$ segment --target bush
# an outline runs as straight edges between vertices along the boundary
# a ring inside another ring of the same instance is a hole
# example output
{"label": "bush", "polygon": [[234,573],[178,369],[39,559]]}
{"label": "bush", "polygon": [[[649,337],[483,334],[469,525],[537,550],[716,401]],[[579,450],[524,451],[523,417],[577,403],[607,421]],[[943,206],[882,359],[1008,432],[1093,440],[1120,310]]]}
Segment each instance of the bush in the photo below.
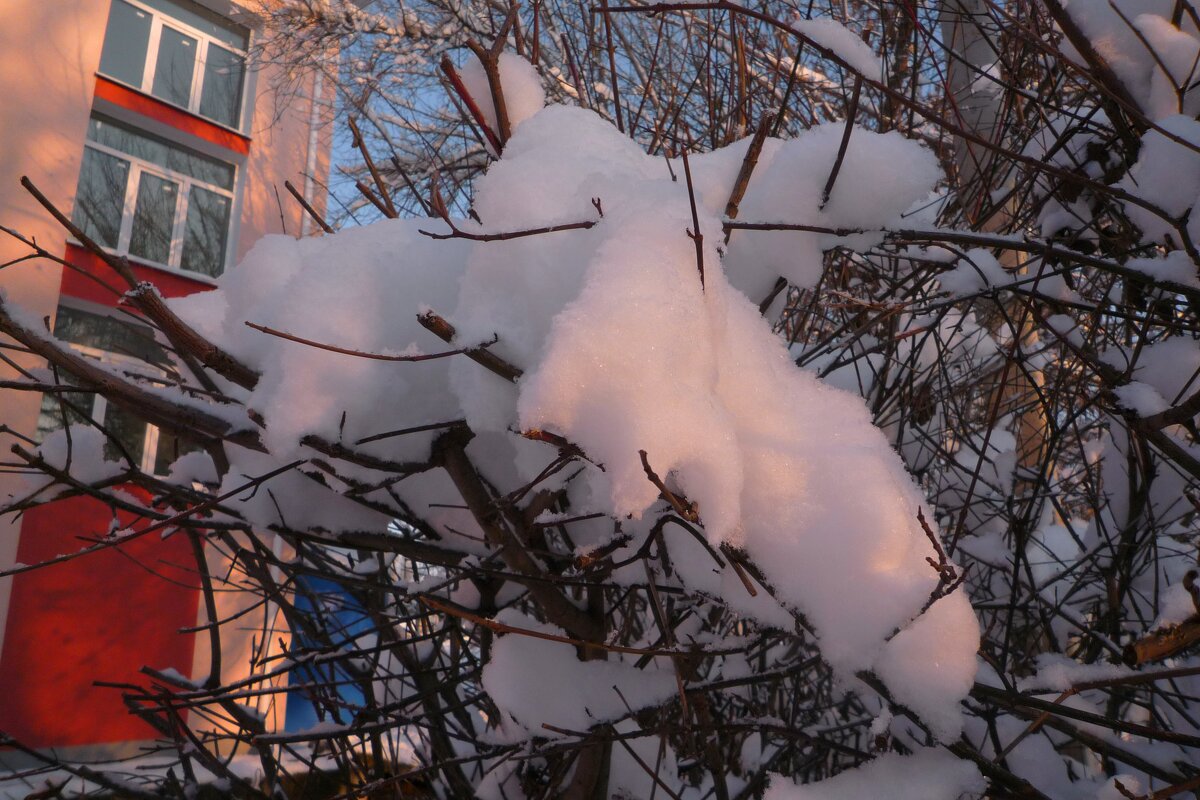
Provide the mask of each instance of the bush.
{"label": "bush", "polygon": [[[1195,202],[1200,192],[1196,14],[1185,2],[1131,18],[1124,5],[1048,0],[1042,6],[948,2],[933,13],[905,3],[811,19],[723,2],[593,9],[580,17],[542,7],[509,11],[486,48],[424,5],[389,20],[335,4],[283,3],[278,42],[339,42],[351,64],[443,75],[463,119],[438,106],[445,150],[404,149],[428,136],[415,117],[381,121],[378,103],[434,104],[427,92],[373,79],[344,87],[375,132],[352,131],[362,154],[361,195],[385,220],[313,239],[265,238],[214,292],[166,303],[77,230],[70,232],[131,282],[128,303],[154,324],[174,354],[181,385],[156,385],[91,364],[3,304],[0,328],[82,386],[197,445],[162,481],[123,461],[99,461],[107,431],[75,425],[15,454],[43,477],[10,511],[81,492],[129,509],[116,484],[141,485],[155,500],[135,508],[152,526],[115,532],[100,548],[170,527],[195,541],[215,655],[226,646],[215,599],[231,587],[277,609],[294,635],[286,655],[261,651],[253,679],[192,681],[160,673],[126,702],[177,740],[179,765],[166,784],[222,779],[238,795],[286,792],[286,773],[330,769],[357,792],[385,793],[417,780],[442,797],[961,797],[1166,797],[1196,788],[1197,702],[1196,481],[1200,474]],[[270,731],[243,704],[291,672],[322,721],[305,731]],[[168,724],[185,706],[221,723],[203,742]],[[265,778],[261,787],[215,754],[249,744]],[[574,59],[570,39],[585,30],[593,47]],[[472,6],[461,12],[480,26],[495,11]],[[399,149],[372,157],[374,135]],[[459,68],[439,55],[471,50]]]}

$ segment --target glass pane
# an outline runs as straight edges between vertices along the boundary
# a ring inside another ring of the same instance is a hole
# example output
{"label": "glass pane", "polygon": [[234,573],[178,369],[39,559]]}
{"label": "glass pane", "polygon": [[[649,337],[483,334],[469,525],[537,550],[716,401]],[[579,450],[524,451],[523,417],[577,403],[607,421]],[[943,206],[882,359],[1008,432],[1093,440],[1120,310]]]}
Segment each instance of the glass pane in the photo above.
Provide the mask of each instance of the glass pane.
{"label": "glass pane", "polygon": [[129,163],[116,157],[85,147],[72,219],[85,234],[104,246],[117,248],[123,212],[129,171]]}
{"label": "glass pane", "polygon": [[186,108],[189,104],[197,47],[197,40],[164,25],[161,32],[152,88],[152,94],[169,102]]}
{"label": "glass pane", "polygon": [[247,29],[230,21],[211,11],[189,0],[142,0],[146,5],[171,17],[231,47],[243,50],[247,49],[248,39]]}
{"label": "glass pane", "polygon": [[132,356],[153,364],[161,364],[167,361],[165,353],[155,341],[151,329],[146,326],[116,317],[91,313],[67,306],[60,305],[56,313],[54,335],[61,340],[119,354]]}
{"label": "glass pane", "polygon": [[242,97],[242,88],[244,80],[244,60],[235,54],[210,43],[207,50],[206,60],[199,113],[205,116],[232,127],[237,127]]}
{"label": "glass pane", "polygon": [[195,186],[190,189],[181,266],[185,269],[216,277],[223,271],[227,236],[230,217],[230,198]]}
{"label": "glass pane", "polygon": [[[127,411],[110,403],[106,407],[104,418],[102,424],[109,434],[118,441],[130,458],[134,467],[140,467],[146,436],[146,423]],[[118,447],[110,438],[106,438],[104,449],[105,458],[114,461],[124,461],[124,455]]]}
{"label": "glass pane", "polygon": [[233,189],[234,170],[233,166],[182,148],[174,147],[168,151],[168,169],[185,174],[203,182],[213,184],[226,189]]}
{"label": "glass pane", "polygon": [[159,433],[157,450],[155,454],[154,475],[167,475],[175,461],[184,455],[201,449],[198,444],[189,440],[179,438],[171,432],[160,428]]}
{"label": "glass pane", "polygon": [[48,435],[64,427],[64,415],[67,425],[82,423],[91,418],[95,395],[91,393],[66,392],[56,393],[46,392],[42,397],[42,402],[37,424],[36,441],[43,442]]}
{"label": "glass pane", "polygon": [[[42,442],[50,434],[63,428],[64,417],[68,425],[79,424],[91,419],[95,398],[93,393],[64,392],[64,393],[44,393],[38,421],[37,440]],[[130,413],[111,404],[106,406],[105,417],[100,423],[120,444],[130,456],[135,467],[140,467],[146,432],[146,424]],[[106,436],[103,450],[105,459],[112,461],[124,461],[124,457],[116,443]]]}
{"label": "glass pane", "polygon": [[108,21],[100,63],[99,72],[135,87],[141,88],[152,19],[149,13],[120,0],[113,0]]}
{"label": "glass pane", "polygon": [[183,147],[169,143],[104,116],[93,114],[89,126],[89,139],[172,171],[227,189],[233,189],[234,169],[232,165]]}
{"label": "glass pane", "polygon": [[129,250],[132,255],[165,264],[169,261],[174,220],[179,188],[177,184],[149,173],[142,173],[138,189]]}

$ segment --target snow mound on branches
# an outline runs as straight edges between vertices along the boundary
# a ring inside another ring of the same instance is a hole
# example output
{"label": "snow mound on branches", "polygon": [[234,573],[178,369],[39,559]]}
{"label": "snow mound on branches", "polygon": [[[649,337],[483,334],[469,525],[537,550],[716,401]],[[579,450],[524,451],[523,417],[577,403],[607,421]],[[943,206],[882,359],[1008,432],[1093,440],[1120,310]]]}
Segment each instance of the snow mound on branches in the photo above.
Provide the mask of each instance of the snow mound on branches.
{"label": "snow mound on branches", "polygon": [[[1184,13],[1176,24],[1171,20],[1176,12],[1176,3],[1171,0],[1071,0],[1066,5],[1068,13],[1098,55],[1103,58],[1132,98],[1150,118],[1157,121],[1181,112],[1193,116],[1200,111],[1200,92],[1196,91],[1197,57],[1200,52],[1200,38],[1195,23]],[[1065,40],[1062,46],[1065,53],[1080,66],[1087,66],[1087,59]]]}
{"label": "snow mound on branches", "polygon": [[[514,53],[505,51],[499,55],[498,67],[505,108],[511,126],[514,131],[521,123],[541,110],[545,104],[545,95],[538,72],[526,59]],[[498,118],[486,71],[477,57],[471,54],[461,69],[461,78],[468,93],[479,109],[489,127],[494,133],[498,133]]]}
{"label": "snow mound on branches", "polygon": [[[859,397],[827,385],[797,367],[756,308],[761,285],[781,273],[803,284],[816,279],[824,249],[856,240],[828,233],[739,231],[724,254],[722,216],[746,142],[692,160],[693,211],[684,163],[650,156],[590,111],[551,106],[524,120],[477,188],[474,207],[481,221],[455,220],[458,229],[479,236],[587,222],[592,226],[492,241],[434,240],[419,231],[447,232],[438,220],[392,221],[311,241],[264,240],[242,266],[222,278],[219,297],[174,303],[185,315],[220,313],[204,329],[263,372],[249,404],[265,419],[267,443],[276,459],[315,455],[300,443],[307,434],[359,445],[376,458],[407,462],[427,459],[437,430],[360,442],[362,438],[462,417],[477,435],[471,455],[501,491],[512,491],[539,474],[553,450],[518,433],[539,428],[578,444],[592,464],[548,479],[542,486],[567,491],[573,514],[602,512],[621,521],[632,539],[613,556],[626,558],[650,536],[652,522],[668,510],[645,465],[695,508],[708,552],[675,527],[663,532],[684,542],[670,553],[683,589],[717,595],[739,612],[773,626],[803,624],[815,631],[824,657],[848,686],[860,670],[877,670],[896,700],[917,712],[943,741],[957,736],[962,724],[959,706],[974,677],[979,631],[972,609],[960,593],[939,600],[922,616],[938,583],[936,550],[917,520],[923,498]],[[741,220],[800,222],[830,229],[878,229],[926,195],[938,177],[933,157],[912,141],[855,129],[827,202],[821,205],[844,129],[820,127],[791,142],[768,141],[742,208]],[[249,330],[246,320],[357,351],[397,354],[482,346],[524,372],[515,385],[462,356],[402,364],[335,353]],[[435,470],[387,486],[419,513],[459,503]],[[539,669],[537,651],[501,642],[494,662],[484,669],[484,685],[508,685],[499,677]],[[422,304],[443,312],[459,331],[453,346],[439,343],[415,321]],[[750,591],[715,547],[739,547],[761,574]],[[565,685],[595,681],[592,671],[628,668],[557,659]],[[426,520],[447,537],[481,537],[466,513],[457,513],[452,521]],[[606,534],[572,533],[579,548],[604,543]],[[584,718],[564,715],[562,728],[581,725]]]}
{"label": "snow mound on branches", "polygon": [[855,800],[884,797],[894,800],[955,800],[969,793],[983,793],[987,785],[975,766],[944,751],[924,750],[909,756],[901,756],[893,753],[885,754],[859,768],[813,784],[797,786],[778,779],[773,780],[763,800]]}
{"label": "snow mound on branches", "polygon": [[575,647],[570,644],[530,636],[527,632],[563,636],[564,632],[519,613],[505,611],[496,619],[521,631],[500,636],[493,646],[490,659],[483,673],[483,687],[513,719],[530,731],[549,738],[561,737],[564,731],[585,731],[595,724],[624,717],[630,711],[661,703],[673,696],[677,689],[675,677],[670,671],[641,670],[630,664],[598,660],[578,661]]}

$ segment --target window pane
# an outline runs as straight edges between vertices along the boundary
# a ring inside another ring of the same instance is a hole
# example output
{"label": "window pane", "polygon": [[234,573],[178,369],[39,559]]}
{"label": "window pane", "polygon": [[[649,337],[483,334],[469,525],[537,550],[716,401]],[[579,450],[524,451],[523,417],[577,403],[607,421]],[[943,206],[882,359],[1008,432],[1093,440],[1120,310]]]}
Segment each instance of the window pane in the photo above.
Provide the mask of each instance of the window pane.
{"label": "window pane", "polygon": [[171,432],[160,428],[159,433],[157,450],[155,454],[154,475],[165,475],[169,474],[171,466],[182,456],[201,449],[199,445],[189,440],[179,438]]}
{"label": "window pane", "polygon": [[[47,435],[63,428],[64,417],[68,425],[83,423],[91,419],[95,400],[95,393],[44,393],[38,421],[37,440],[44,441]],[[146,423],[119,407],[108,404],[101,424],[122,446],[133,461],[133,467],[139,467],[144,449],[146,430]],[[124,457],[116,443],[106,436],[103,451],[106,460],[124,462]]]}
{"label": "window pane", "polygon": [[172,171],[184,174],[206,183],[214,184],[226,189],[232,189],[234,172],[233,166],[185,149],[176,147],[172,147],[168,150],[166,167]]}
{"label": "window pane", "polygon": [[170,170],[227,189],[232,189],[234,180],[234,169],[232,165],[181,146],[172,144],[103,116],[94,114],[90,121],[88,139]]}
{"label": "window pane", "polygon": [[100,72],[135,87],[141,88],[152,19],[150,14],[120,0],[113,0],[108,21],[100,63]]}
{"label": "window pane", "polygon": [[73,215],[74,222],[90,237],[104,246],[117,248],[123,212],[125,194],[129,171],[129,162],[85,147]]}
{"label": "window pane", "polygon": [[230,198],[194,186],[190,189],[181,267],[185,269],[216,277],[223,271],[227,236],[230,216]]}
{"label": "window pane", "polygon": [[197,47],[197,40],[163,25],[159,43],[159,47],[152,88],[152,94],[167,101],[186,108],[189,104]]}
{"label": "window pane", "polygon": [[237,127],[242,97],[242,88],[244,80],[243,59],[235,54],[210,43],[207,50],[199,114],[233,127]]}
{"label": "window pane", "polygon": [[[146,423],[127,411],[111,403],[106,408],[102,425],[121,445],[132,461],[132,467],[140,467],[145,444],[146,430]],[[124,461],[124,455],[111,439],[106,438],[104,449],[105,458],[114,461]]]}
{"label": "window pane", "polygon": [[173,227],[178,196],[178,185],[149,173],[143,173],[138,188],[129,251],[133,255],[164,264],[169,261]]}
{"label": "window pane", "polygon": [[142,0],[145,4],[203,33],[213,37],[231,47],[243,50],[247,49],[248,39],[247,29],[189,0]]}
{"label": "window pane", "polygon": [[79,424],[90,419],[96,394],[88,392],[48,392],[42,395],[42,401],[37,424],[36,440],[42,443],[50,433],[64,428],[64,416],[67,425]]}
{"label": "window pane", "polygon": [[149,327],[119,317],[96,314],[60,304],[57,310],[54,328],[54,336],[64,341],[106,351],[135,357],[150,363],[161,364],[168,362],[162,349],[155,341],[153,333]]}
{"label": "window pane", "polygon": [[168,147],[164,142],[136,132],[106,117],[93,115],[89,123],[88,139],[160,166],[166,167]]}

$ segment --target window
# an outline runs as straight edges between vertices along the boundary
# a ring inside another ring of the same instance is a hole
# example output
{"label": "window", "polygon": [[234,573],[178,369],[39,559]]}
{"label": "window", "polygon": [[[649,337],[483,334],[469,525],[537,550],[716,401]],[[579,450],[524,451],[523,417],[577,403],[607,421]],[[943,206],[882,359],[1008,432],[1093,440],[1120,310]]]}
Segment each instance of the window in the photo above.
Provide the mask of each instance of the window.
{"label": "window", "polygon": [[[37,439],[42,442],[46,435],[69,424],[79,423],[89,419],[104,427],[115,441],[106,440],[105,458],[123,463],[127,458],[146,473],[164,475],[178,457],[196,448],[166,431],[162,431],[115,405],[109,405],[103,396],[95,393],[66,391],[44,394],[37,429]],[[65,306],[59,306],[54,330],[55,336],[70,343],[74,350],[111,366],[121,366],[152,378],[162,376],[165,372],[154,365],[167,364],[164,353],[154,340],[152,331],[146,326]]]}
{"label": "window", "polygon": [[100,65],[100,73],[173,104],[232,128],[240,128],[248,41],[247,30],[187,0],[112,0]]}
{"label": "window", "polygon": [[145,133],[98,114],[92,114],[74,206],[74,220],[86,234],[104,246],[150,262],[214,277],[224,272],[235,180],[235,166]]}

